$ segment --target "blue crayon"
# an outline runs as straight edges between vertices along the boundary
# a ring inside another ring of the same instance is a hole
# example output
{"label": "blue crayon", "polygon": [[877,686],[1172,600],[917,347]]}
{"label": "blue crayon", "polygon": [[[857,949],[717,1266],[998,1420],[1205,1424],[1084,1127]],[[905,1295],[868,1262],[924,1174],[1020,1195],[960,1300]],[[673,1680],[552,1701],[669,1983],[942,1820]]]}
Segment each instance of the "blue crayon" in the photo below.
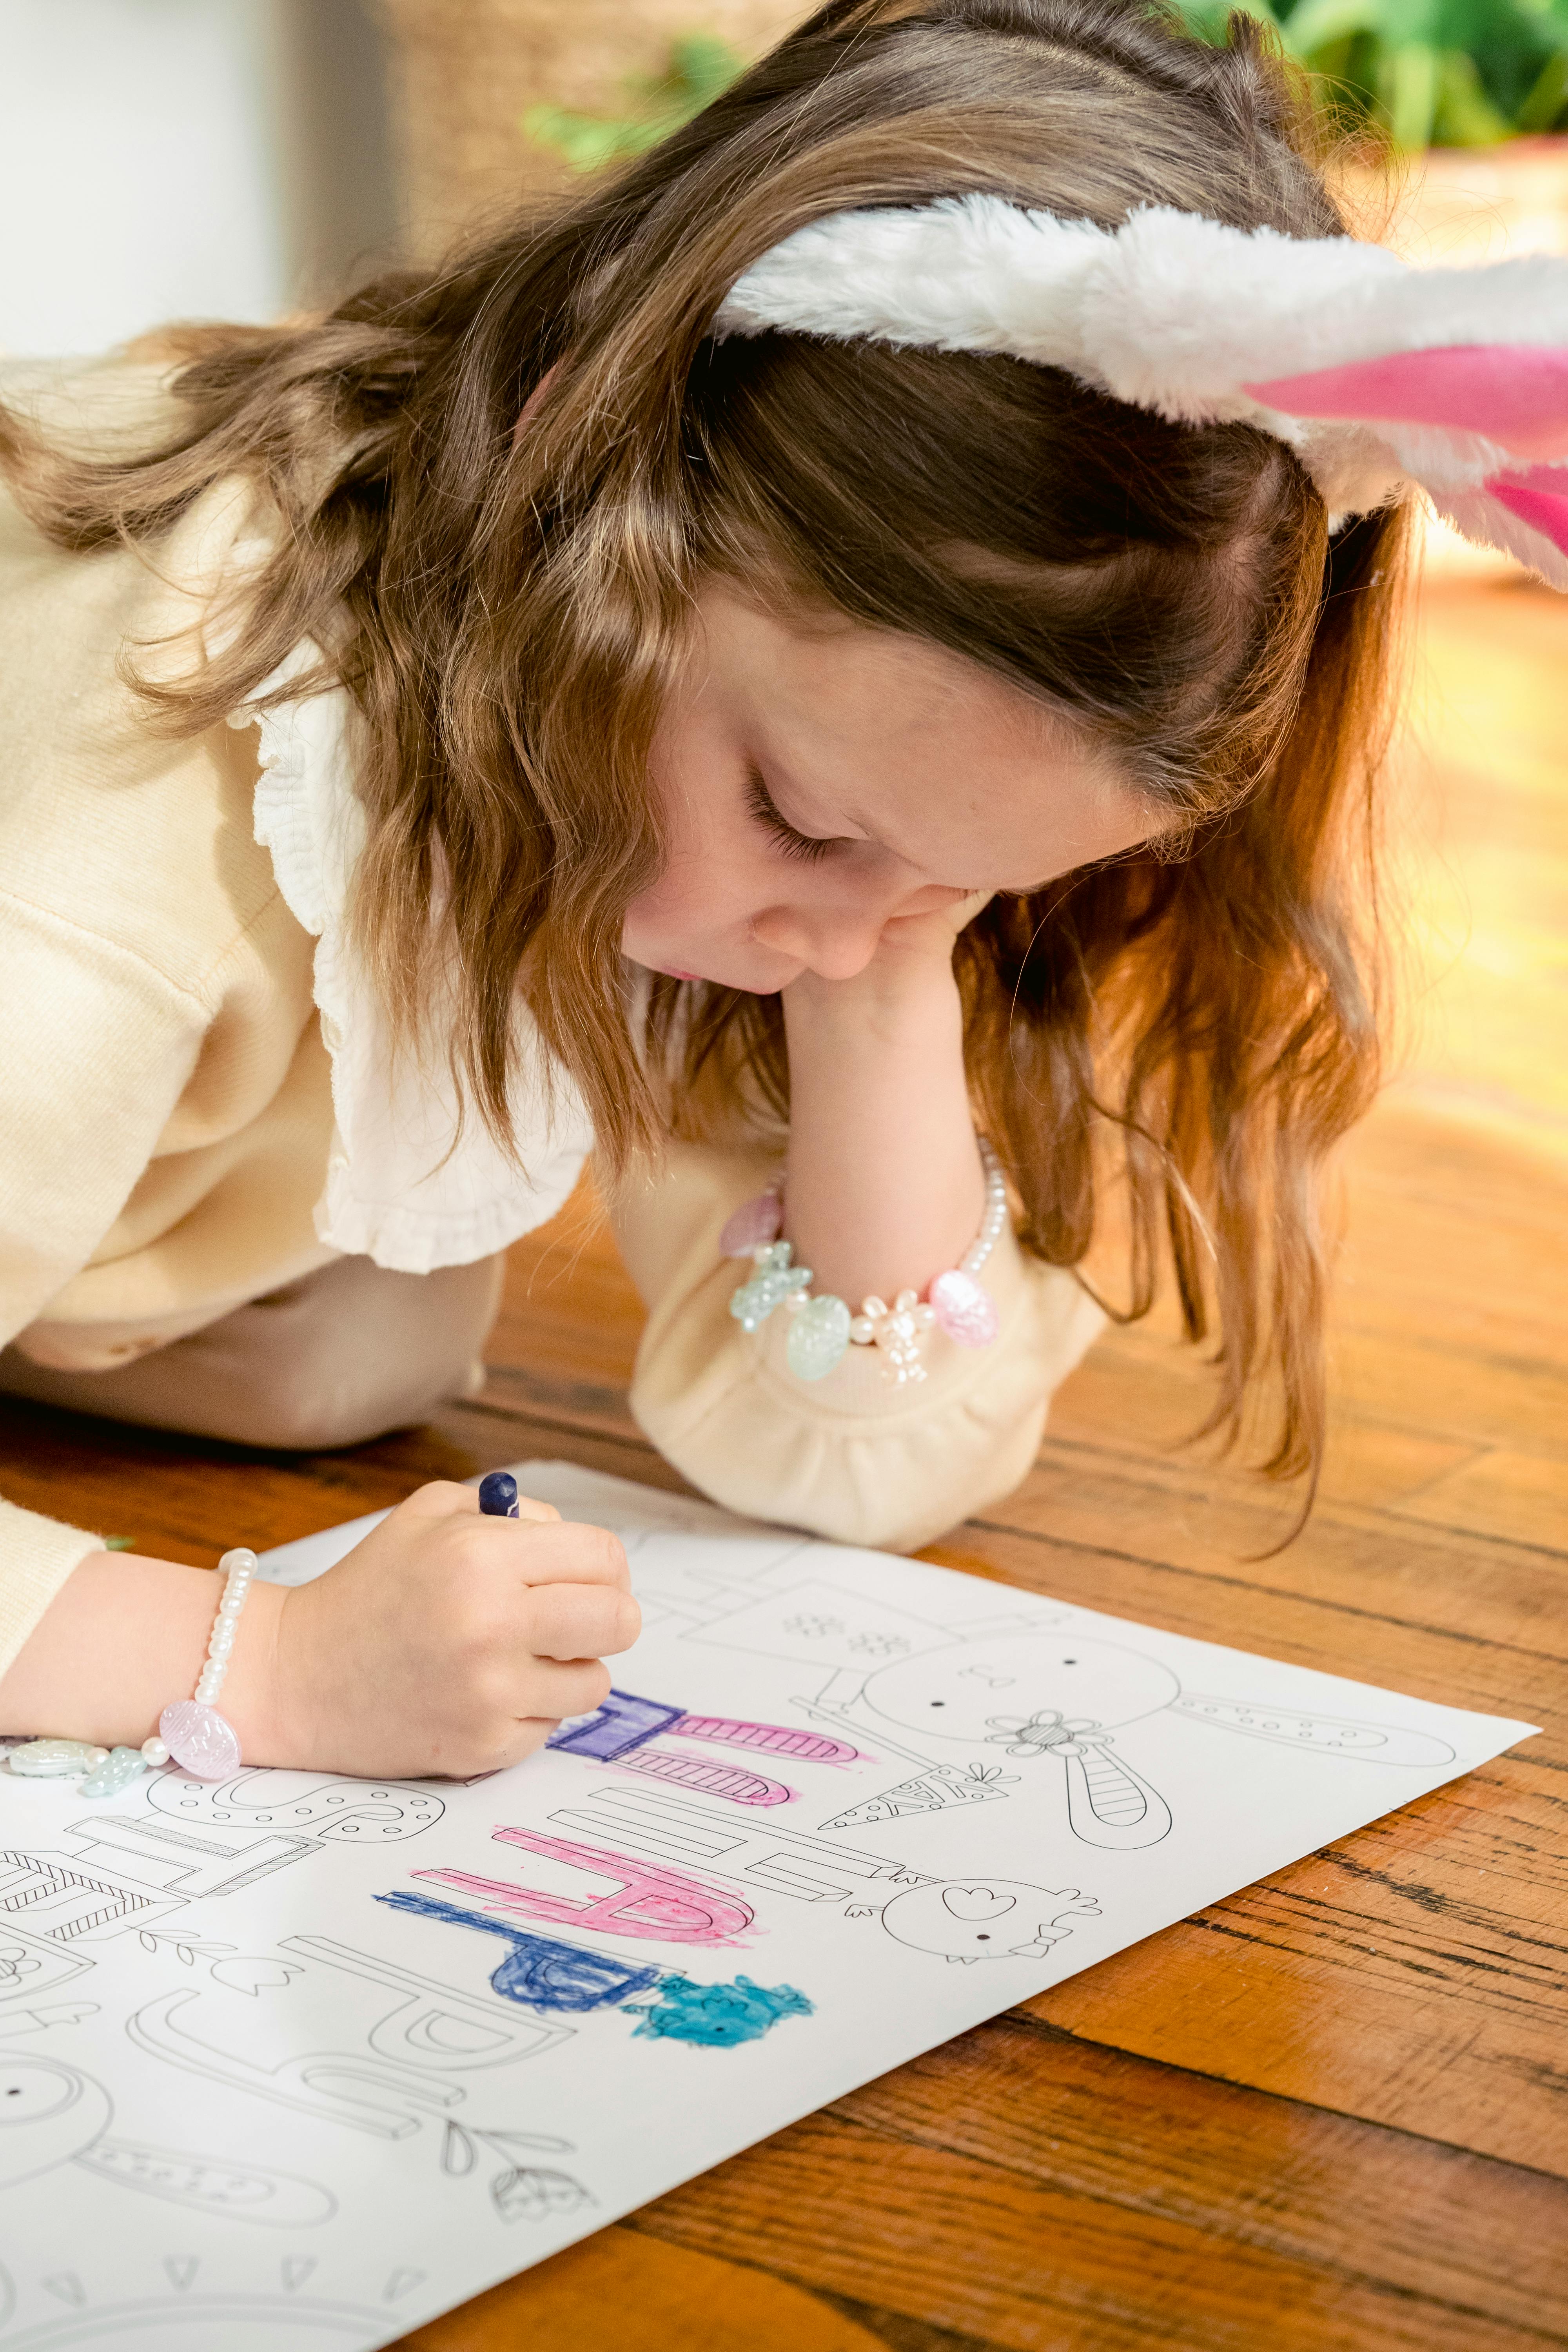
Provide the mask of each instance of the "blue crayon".
{"label": "blue crayon", "polygon": [[482,1515],[511,1518],[519,1517],[519,1491],[515,1477],[508,1472],[497,1471],[487,1475],[480,1482],[479,1489],[479,1508]]}

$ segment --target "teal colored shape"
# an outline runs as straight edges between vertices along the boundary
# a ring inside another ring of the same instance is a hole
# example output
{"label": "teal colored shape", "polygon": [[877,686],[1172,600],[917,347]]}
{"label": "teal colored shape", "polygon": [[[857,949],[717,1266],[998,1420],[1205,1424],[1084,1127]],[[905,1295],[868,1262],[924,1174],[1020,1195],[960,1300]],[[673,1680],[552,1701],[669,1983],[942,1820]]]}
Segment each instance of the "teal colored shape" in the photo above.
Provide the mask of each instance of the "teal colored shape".
{"label": "teal colored shape", "polygon": [[643,2021],[635,2031],[637,2038],[669,2038],[706,2047],[727,2047],[761,2039],[783,2017],[814,2014],[814,2004],[790,1986],[764,1988],[742,1974],[731,1981],[702,1985],[679,1974],[665,1979],[658,2003],[639,2011]]}
{"label": "teal colored shape", "polygon": [[80,1784],[79,1793],[88,1799],[115,1795],[147,1770],[147,1763],[139,1748],[121,1745],[112,1748],[108,1756]]}
{"label": "teal colored shape", "polygon": [[804,1381],[822,1379],[835,1370],[843,1358],[849,1342],[850,1313],[845,1301],[830,1295],[809,1300],[793,1318],[786,1344],[786,1360],[790,1370]]}
{"label": "teal colored shape", "polygon": [[754,1331],[780,1304],[791,1296],[808,1288],[813,1277],[810,1269],[791,1265],[792,1247],[788,1242],[776,1242],[756,1255],[756,1273],[735,1291],[730,1302],[730,1312],[747,1332]]}

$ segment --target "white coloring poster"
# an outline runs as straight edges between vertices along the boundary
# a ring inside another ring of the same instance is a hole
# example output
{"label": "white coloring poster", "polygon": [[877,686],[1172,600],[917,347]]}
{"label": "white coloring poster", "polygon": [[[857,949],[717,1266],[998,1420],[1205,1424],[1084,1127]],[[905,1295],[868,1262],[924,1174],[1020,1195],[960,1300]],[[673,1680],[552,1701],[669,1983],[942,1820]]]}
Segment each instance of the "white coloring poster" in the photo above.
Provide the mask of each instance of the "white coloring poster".
{"label": "white coloring poster", "polygon": [[[468,1783],[363,1781],[261,1769],[204,1784],[171,1767],[95,1805],[68,1784],[0,1775],[0,2352],[368,2352],[896,2065],[1496,1756],[1532,1730],[1180,1637],[916,1561],[825,1544],[562,1464],[517,1465],[522,1488],[624,1536],[646,1624],[606,1705],[520,1767]],[[261,1571],[288,1583],[322,1571],[370,1520],[275,1551]]]}

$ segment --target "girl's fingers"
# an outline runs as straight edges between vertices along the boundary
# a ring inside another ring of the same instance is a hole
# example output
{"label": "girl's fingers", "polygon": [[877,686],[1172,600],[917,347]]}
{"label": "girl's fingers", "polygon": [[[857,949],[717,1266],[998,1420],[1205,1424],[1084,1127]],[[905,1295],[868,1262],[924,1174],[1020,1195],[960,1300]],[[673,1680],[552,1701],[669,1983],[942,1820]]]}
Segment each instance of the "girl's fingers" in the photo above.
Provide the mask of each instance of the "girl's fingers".
{"label": "girl's fingers", "polygon": [[406,1496],[393,1514],[394,1517],[431,1519],[478,1514],[479,1505],[477,1491],[453,1481],[431,1481]]}
{"label": "girl's fingers", "polygon": [[[584,1659],[567,1664],[540,1658],[531,1663],[525,1690],[520,1693],[520,1720],[546,1718],[551,1728],[563,1718],[593,1713],[603,1702],[609,1686],[608,1670],[595,1659]],[[526,1717],[521,1715],[521,1707],[527,1707]]]}
{"label": "girl's fingers", "polygon": [[515,1518],[511,1523],[559,1523],[561,1515],[557,1507],[524,1496],[520,1493],[517,1498]]}
{"label": "girl's fingers", "polygon": [[542,1660],[570,1663],[598,1659],[631,1648],[640,1633],[640,1611],[629,1592],[613,1586],[559,1583],[543,1588],[534,1595],[529,1614],[530,1644],[534,1655]]}
{"label": "girl's fingers", "polygon": [[966,928],[987,906],[995,893],[987,890],[973,892],[955,906],[952,912],[952,919],[955,934]]}
{"label": "girl's fingers", "polygon": [[520,1529],[514,1522],[497,1519],[481,1522],[487,1539],[516,1547],[508,1563],[525,1584],[541,1585],[556,1583],[629,1586],[629,1570],[624,1548],[617,1537],[599,1528],[554,1520]]}
{"label": "girl's fingers", "polygon": [[[450,1481],[435,1481],[415,1491],[399,1507],[405,1514],[425,1517],[479,1516],[479,1496],[476,1488]],[[496,1524],[559,1523],[560,1513],[552,1505],[520,1495],[517,1499],[517,1517]]]}

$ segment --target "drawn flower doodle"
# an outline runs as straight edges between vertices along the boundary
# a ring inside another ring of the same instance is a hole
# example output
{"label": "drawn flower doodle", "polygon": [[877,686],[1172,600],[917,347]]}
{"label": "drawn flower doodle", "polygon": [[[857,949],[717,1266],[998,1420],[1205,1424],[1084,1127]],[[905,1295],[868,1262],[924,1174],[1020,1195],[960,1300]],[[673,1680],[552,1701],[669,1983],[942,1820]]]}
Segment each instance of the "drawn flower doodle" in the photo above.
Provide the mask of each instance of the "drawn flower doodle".
{"label": "drawn flower doodle", "polygon": [[518,2160],[518,2153],[571,2154],[572,2143],[559,2138],[447,2122],[443,2142],[440,2168],[451,2178],[464,2178],[475,2170],[482,2145],[505,2160],[502,2169],[489,2178],[489,2188],[491,2202],[502,2220],[537,2222],[578,2210],[595,2200],[579,2180],[562,2170]]}
{"label": "drawn flower doodle", "polygon": [[536,2168],[515,2168],[496,2177],[490,2185],[491,2200],[500,2217],[508,2221],[521,2220],[536,2222],[576,2211],[595,2201],[584,2187],[569,2174]]}
{"label": "drawn flower doodle", "polygon": [[878,1659],[893,1659],[908,1654],[911,1646],[908,1640],[899,1634],[868,1633],[854,1635],[847,1643],[848,1650],[857,1654]]}
{"label": "drawn flower doodle", "polygon": [[0,1987],[18,1987],[26,1977],[38,1972],[43,1964],[40,1958],[30,1952],[28,1948],[15,1939],[0,1939]]}
{"label": "drawn flower doodle", "polygon": [[1002,1746],[1009,1756],[1025,1757],[1045,1753],[1072,1741],[1099,1733],[1103,1737],[1102,1727],[1090,1717],[1064,1718],[1058,1710],[1044,1709],[1030,1717],[993,1717],[986,1719],[994,1727],[986,1736],[987,1743]]}

